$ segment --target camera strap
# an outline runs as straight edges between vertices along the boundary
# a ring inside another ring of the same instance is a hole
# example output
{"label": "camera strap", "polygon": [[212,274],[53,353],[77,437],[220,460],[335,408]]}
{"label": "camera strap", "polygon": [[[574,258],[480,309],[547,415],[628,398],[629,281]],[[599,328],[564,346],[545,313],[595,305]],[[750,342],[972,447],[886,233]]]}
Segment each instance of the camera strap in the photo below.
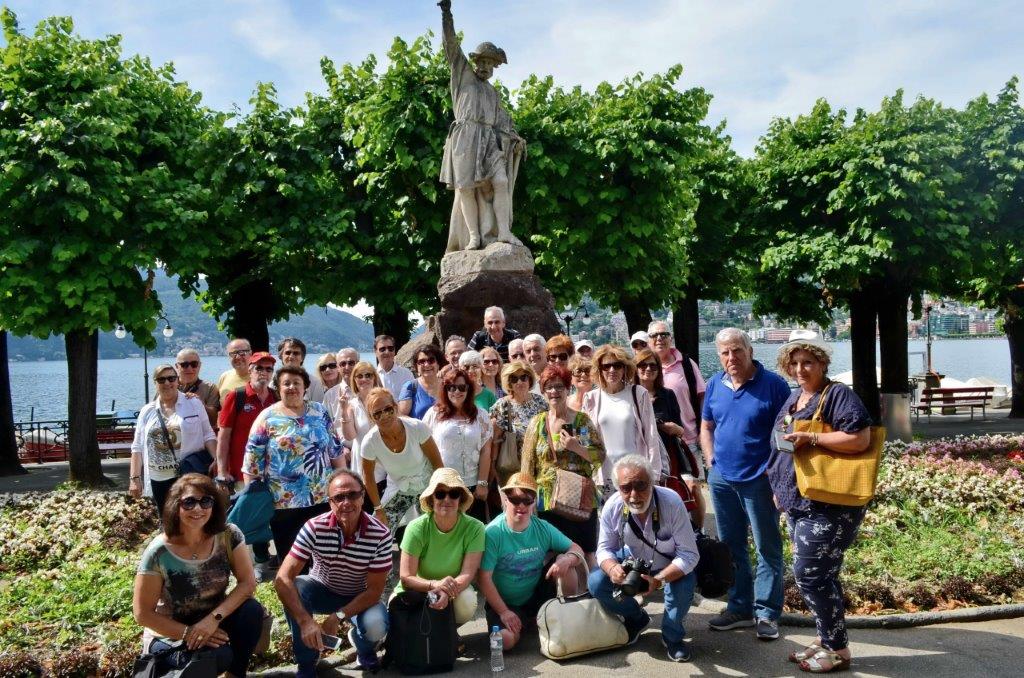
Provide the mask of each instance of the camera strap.
{"label": "camera strap", "polygon": [[658,498],[656,487],[652,487],[653,497],[654,511],[652,515],[652,524],[654,535],[654,543],[652,544],[645,536],[643,530],[637,522],[635,518],[628,508],[624,506],[624,511],[628,524],[635,535],[646,545],[651,548],[657,554],[671,561],[674,557],[674,554],[666,554],[658,551],[658,534],[660,527]]}

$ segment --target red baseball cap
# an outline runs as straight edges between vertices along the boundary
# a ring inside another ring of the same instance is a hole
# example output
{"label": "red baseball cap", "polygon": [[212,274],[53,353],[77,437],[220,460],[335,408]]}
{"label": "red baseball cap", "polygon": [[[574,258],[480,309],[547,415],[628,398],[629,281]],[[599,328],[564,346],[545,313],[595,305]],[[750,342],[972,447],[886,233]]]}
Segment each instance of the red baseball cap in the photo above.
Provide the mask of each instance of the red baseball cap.
{"label": "red baseball cap", "polygon": [[254,352],[250,357],[248,361],[248,365],[253,365],[266,360],[269,360],[271,364],[276,364],[276,360],[273,355],[267,352]]}

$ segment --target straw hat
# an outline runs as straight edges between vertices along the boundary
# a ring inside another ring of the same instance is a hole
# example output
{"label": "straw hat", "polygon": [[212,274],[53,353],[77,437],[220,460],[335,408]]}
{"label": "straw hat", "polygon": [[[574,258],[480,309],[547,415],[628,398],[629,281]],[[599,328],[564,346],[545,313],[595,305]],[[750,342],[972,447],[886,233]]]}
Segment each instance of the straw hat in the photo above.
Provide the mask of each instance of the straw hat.
{"label": "straw hat", "polygon": [[466,512],[473,501],[473,496],[466,486],[464,481],[456,470],[446,467],[442,467],[434,470],[427,487],[420,495],[420,507],[424,513],[432,511],[432,501],[434,492],[440,484],[452,489],[460,488],[464,495],[459,508],[461,512]]}
{"label": "straw hat", "polygon": [[832,355],[832,348],[824,341],[820,337],[817,332],[810,330],[798,329],[791,332],[788,341],[780,347],[779,354],[788,356],[792,351],[806,346],[816,348],[830,358]]}
{"label": "straw hat", "polygon": [[517,489],[531,492],[536,495],[537,493],[537,485],[534,479],[531,475],[520,472],[516,472],[510,476],[507,482],[500,489],[503,493],[513,489]]}

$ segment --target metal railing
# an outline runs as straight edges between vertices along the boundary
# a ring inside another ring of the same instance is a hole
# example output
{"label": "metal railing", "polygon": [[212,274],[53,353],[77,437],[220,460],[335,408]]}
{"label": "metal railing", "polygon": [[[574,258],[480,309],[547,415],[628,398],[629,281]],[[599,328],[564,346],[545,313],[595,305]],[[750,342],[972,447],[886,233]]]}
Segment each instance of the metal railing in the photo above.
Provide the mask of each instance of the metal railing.
{"label": "metal railing", "polygon": [[[68,460],[69,423],[67,419],[14,422],[15,434],[19,452],[19,459],[24,463],[42,463]],[[131,416],[101,415],[97,417],[97,442],[100,447],[101,456],[115,456],[118,451],[129,449],[134,436],[134,429],[137,418],[137,412]]]}

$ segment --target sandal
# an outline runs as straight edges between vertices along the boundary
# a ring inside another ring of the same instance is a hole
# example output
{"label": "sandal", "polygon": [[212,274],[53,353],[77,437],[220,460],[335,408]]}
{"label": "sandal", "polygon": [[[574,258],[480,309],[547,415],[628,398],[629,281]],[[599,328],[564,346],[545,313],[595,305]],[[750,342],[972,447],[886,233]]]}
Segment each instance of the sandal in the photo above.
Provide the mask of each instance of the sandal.
{"label": "sandal", "polygon": [[[843,657],[836,653],[821,647],[815,654],[799,663],[799,668],[803,671],[811,673],[826,673],[836,671],[844,670],[850,667],[851,660]],[[829,667],[825,668],[822,663],[823,660],[829,662]]]}
{"label": "sandal", "polygon": [[797,663],[809,659],[815,655],[822,647],[816,641],[802,650],[799,650],[791,652],[788,657],[788,662]]}

